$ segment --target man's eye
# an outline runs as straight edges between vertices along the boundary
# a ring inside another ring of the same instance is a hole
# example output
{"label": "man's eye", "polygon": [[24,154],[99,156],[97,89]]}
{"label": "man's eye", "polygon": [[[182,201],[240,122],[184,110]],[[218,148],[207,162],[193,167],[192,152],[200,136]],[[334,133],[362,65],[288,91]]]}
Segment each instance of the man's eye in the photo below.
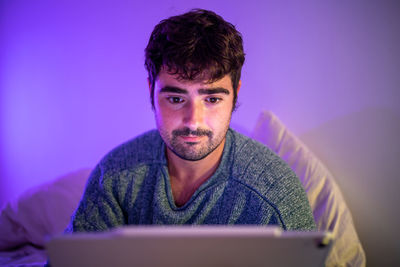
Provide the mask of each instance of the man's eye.
{"label": "man's eye", "polygon": [[169,97],[167,98],[170,103],[174,104],[178,104],[183,102],[184,100],[180,97]]}
{"label": "man's eye", "polygon": [[213,97],[209,97],[205,99],[207,100],[206,101],[210,103],[215,104],[221,101],[222,100],[221,98]]}

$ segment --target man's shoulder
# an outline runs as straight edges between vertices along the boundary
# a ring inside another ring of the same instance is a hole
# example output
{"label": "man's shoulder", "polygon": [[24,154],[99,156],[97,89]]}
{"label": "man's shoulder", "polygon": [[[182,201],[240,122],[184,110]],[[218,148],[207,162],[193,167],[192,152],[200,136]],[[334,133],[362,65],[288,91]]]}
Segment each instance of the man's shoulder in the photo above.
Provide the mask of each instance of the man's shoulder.
{"label": "man's shoulder", "polygon": [[163,142],[157,130],[150,130],[120,145],[113,149],[107,154],[103,158],[100,163],[102,165],[113,165],[117,166],[121,168],[127,168],[134,165],[143,164],[150,164],[163,161],[164,156],[163,153]]}
{"label": "man's shoulder", "polygon": [[308,203],[307,196],[303,188],[299,179],[287,163],[277,155],[270,149],[257,141],[234,132],[233,131],[232,145],[235,151],[232,155],[231,176],[232,180],[241,187],[252,192],[261,198],[276,210],[284,223],[286,229],[315,229],[315,224],[313,220],[311,209]]}
{"label": "man's shoulder", "polygon": [[274,152],[269,148],[263,144],[257,141],[234,130],[230,129],[231,141],[231,145],[237,166],[246,165],[251,162],[258,163],[255,165],[265,165],[265,163],[273,162],[277,162],[282,163],[286,165],[282,159]]}
{"label": "man's shoulder", "polygon": [[262,191],[270,187],[283,186],[287,186],[292,183],[299,184],[299,180],[298,179],[288,164],[269,148],[263,144],[249,137],[243,135],[231,129],[232,143],[232,149],[233,153],[231,153],[232,159],[232,176],[240,182],[256,189],[260,189]]}

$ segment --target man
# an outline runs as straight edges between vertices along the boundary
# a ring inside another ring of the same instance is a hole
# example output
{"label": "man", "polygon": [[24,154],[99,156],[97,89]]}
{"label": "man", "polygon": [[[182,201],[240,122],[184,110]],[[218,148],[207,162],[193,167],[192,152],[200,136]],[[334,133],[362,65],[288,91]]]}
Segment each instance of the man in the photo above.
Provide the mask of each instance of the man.
{"label": "man", "polygon": [[278,225],[286,230],[313,230],[315,226],[311,210],[305,193],[298,179],[287,165],[271,151],[259,143],[244,136],[229,128],[231,116],[235,108],[237,96],[241,86],[240,79],[244,56],[241,34],[232,25],[213,12],[199,9],[161,21],[154,29],[146,49],[145,65],[149,75],[148,79],[150,95],[157,126],[157,130],[150,131],[118,147],[105,156],[92,172],[83,197],[69,227],[68,231],[101,231],[128,224],[233,224]]}

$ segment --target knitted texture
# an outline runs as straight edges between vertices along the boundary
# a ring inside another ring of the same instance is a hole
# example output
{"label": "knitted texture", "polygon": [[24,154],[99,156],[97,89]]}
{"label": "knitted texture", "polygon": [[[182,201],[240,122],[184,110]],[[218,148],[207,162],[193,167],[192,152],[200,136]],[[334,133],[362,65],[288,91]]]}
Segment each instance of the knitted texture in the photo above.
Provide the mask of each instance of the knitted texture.
{"label": "knitted texture", "polygon": [[130,224],[218,224],[231,225],[235,224],[278,225],[286,230],[315,230],[315,225],[306,194],[299,180],[287,164],[269,149],[260,143],[229,129],[227,133],[225,146],[220,164],[214,174],[200,186],[185,205],[177,207],[174,201],[170,184],[165,153],[165,145],[157,130],[150,131],[116,148],[103,158],[90,175],[83,197],[66,232],[95,231],[104,231],[118,226]]}

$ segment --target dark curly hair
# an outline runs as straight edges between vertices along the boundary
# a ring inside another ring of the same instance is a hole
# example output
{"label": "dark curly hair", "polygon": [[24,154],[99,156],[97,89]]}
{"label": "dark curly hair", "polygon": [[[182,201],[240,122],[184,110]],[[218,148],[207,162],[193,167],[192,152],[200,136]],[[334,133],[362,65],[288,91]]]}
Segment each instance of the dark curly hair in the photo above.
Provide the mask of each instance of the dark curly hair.
{"label": "dark curly hair", "polygon": [[241,35],[231,23],[225,21],[222,17],[211,11],[200,9],[194,9],[186,13],[163,20],[155,26],[145,50],[145,66],[148,72],[151,89],[151,104],[154,109],[154,88],[156,80],[161,68],[165,68],[168,73],[175,75],[184,80],[207,79],[210,83],[218,80],[229,74],[231,78],[234,94],[233,107],[236,108],[237,90],[245,57],[243,49],[243,43]]}

